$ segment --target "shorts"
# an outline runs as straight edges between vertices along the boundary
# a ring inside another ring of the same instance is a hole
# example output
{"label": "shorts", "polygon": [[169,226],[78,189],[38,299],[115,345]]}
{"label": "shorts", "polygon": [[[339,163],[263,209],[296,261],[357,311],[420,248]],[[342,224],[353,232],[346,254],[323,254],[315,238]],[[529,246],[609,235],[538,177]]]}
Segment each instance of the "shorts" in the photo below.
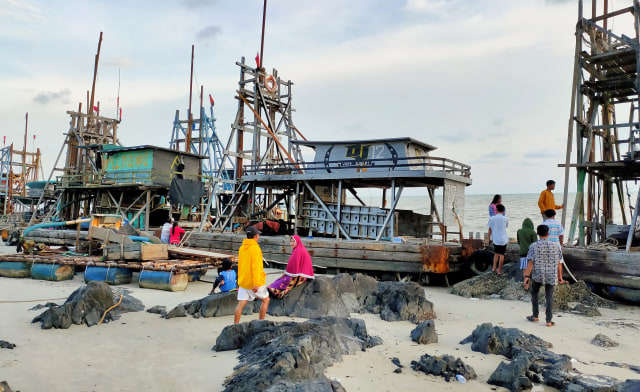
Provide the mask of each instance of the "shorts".
{"label": "shorts", "polygon": [[528,265],[528,261],[526,256],[520,258],[520,269],[522,270],[526,269]]}
{"label": "shorts", "polygon": [[504,256],[506,252],[506,249],[507,245],[498,245],[494,244],[494,250],[496,254],[502,255]]}
{"label": "shorts", "polygon": [[248,289],[241,287],[238,288],[238,294],[237,299],[240,301],[246,300],[247,301],[253,301],[257,298],[262,299],[268,298],[269,294],[266,285],[264,285],[259,288],[257,293],[254,293],[252,289]]}

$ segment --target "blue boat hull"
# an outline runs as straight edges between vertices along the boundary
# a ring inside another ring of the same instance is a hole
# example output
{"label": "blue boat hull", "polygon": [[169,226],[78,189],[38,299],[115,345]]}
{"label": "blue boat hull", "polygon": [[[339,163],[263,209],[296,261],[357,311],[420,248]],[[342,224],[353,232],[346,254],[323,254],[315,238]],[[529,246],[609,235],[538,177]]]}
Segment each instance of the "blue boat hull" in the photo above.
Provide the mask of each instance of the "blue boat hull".
{"label": "blue boat hull", "polygon": [[141,270],[139,277],[139,287],[146,288],[169,291],[183,291],[186,289],[188,281],[188,273],[174,273],[163,271],[157,271]]}
{"label": "blue boat hull", "polygon": [[132,272],[129,268],[115,267],[87,266],[84,272],[84,279],[86,284],[92,281],[103,281],[111,285],[129,284],[132,280]]}
{"label": "blue boat hull", "polygon": [[39,263],[33,263],[31,270],[31,276],[33,279],[37,279],[55,281],[60,281],[73,279],[75,272],[75,265],[65,264]]}
{"label": "blue boat hull", "polygon": [[23,278],[27,278],[31,276],[31,262],[19,262],[5,261],[0,263],[0,277]]}

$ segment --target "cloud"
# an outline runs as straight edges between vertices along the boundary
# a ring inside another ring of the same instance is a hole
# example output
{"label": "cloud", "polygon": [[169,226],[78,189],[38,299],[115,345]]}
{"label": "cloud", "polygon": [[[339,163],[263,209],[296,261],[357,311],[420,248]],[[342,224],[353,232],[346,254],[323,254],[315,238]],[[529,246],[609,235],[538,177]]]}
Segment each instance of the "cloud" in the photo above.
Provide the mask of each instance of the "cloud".
{"label": "cloud", "polygon": [[196,37],[199,40],[203,40],[214,39],[219,36],[222,32],[222,31],[221,27],[212,25],[204,28],[197,32]]}
{"label": "cloud", "polygon": [[212,6],[216,4],[218,0],[184,0],[183,3],[184,4],[189,8],[195,9]]}
{"label": "cloud", "polygon": [[501,151],[495,151],[487,154],[485,154],[479,157],[475,162],[492,161],[497,159],[501,159],[509,157],[509,153]]}
{"label": "cloud", "polygon": [[40,103],[44,105],[48,104],[52,102],[58,101],[64,104],[66,104],[70,102],[71,91],[69,89],[65,89],[58,92],[53,92],[49,91],[40,93],[33,98],[33,101]]}
{"label": "cloud", "polygon": [[133,60],[127,57],[114,57],[105,61],[105,65],[108,66],[120,68],[132,68],[137,66],[137,63]]}
{"label": "cloud", "polygon": [[533,151],[529,151],[524,153],[524,157],[527,158],[548,158],[550,157],[557,158],[559,154],[558,153],[557,151],[541,150],[537,150]]}

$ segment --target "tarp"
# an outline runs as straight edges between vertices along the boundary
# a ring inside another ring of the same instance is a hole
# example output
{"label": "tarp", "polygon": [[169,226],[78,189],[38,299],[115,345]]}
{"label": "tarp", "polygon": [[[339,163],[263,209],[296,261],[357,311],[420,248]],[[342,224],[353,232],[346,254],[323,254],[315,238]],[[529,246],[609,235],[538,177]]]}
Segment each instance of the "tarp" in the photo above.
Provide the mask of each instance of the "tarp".
{"label": "tarp", "polygon": [[200,199],[205,193],[205,187],[202,181],[173,178],[169,190],[169,199],[172,204],[180,204],[194,206],[200,204]]}

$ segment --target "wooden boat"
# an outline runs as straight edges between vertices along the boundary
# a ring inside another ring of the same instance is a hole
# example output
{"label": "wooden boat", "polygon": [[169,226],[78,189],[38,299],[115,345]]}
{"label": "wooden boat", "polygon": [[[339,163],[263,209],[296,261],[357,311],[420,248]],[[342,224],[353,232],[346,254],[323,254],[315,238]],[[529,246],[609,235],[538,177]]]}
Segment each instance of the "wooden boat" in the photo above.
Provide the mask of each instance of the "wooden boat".
{"label": "wooden boat", "polygon": [[4,261],[0,263],[0,277],[22,278],[26,278],[31,277],[31,262],[15,261]]}
{"label": "wooden boat", "polygon": [[127,284],[131,282],[133,274],[132,268],[114,267],[92,266],[90,265],[86,267],[84,274],[84,279],[86,283],[93,281],[103,281],[111,285]]}
{"label": "wooden boat", "polygon": [[57,281],[69,280],[73,279],[75,272],[75,265],[69,264],[43,263],[34,262],[31,268],[31,277],[34,279]]}
{"label": "wooden boat", "polygon": [[163,271],[141,270],[139,277],[139,287],[146,288],[169,291],[183,291],[186,289],[188,282],[188,274],[184,272],[177,273],[172,271]]}

